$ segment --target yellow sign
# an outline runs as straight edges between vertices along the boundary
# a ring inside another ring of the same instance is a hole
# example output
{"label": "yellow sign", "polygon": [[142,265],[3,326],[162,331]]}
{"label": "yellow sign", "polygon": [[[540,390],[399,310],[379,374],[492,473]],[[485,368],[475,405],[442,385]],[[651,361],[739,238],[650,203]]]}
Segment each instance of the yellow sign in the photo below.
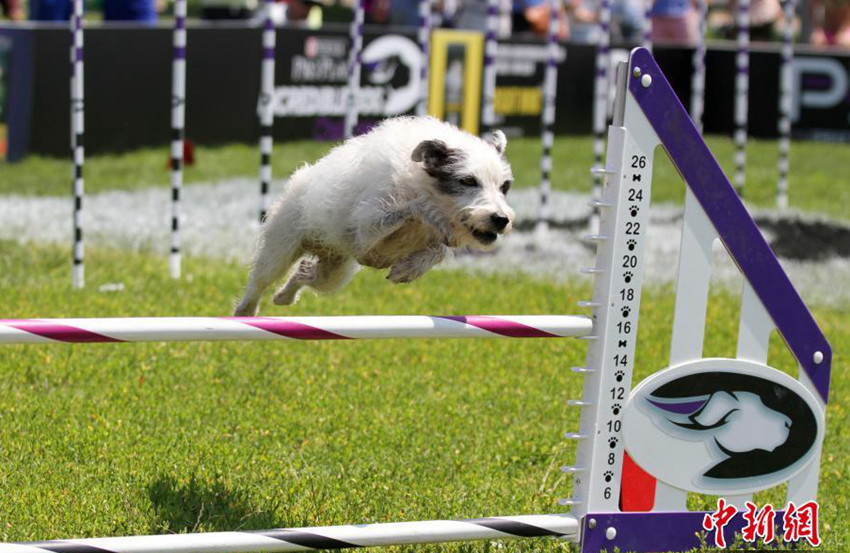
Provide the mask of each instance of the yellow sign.
{"label": "yellow sign", "polygon": [[[479,129],[484,43],[483,34],[477,32],[440,29],[433,31],[431,42],[429,95],[428,110],[431,115],[440,119],[445,119],[448,110],[460,108],[460,127],[477,136]],[[452,46],[463,48],[462,95],[459,106],[455,105],[456,100],[452,99],[447,100],[447,77],[449,70],[449,51]]]}

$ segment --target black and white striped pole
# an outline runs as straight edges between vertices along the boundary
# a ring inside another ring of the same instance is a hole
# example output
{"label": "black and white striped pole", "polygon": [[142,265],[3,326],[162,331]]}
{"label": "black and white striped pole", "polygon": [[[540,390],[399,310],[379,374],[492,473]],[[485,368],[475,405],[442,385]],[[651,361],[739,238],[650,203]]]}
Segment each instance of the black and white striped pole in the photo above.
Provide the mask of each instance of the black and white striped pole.
{"label": "black and white striped pole", "polygon": [[643,5],[643,17],[641,22],[642,26],[642,47],[652,51],[652,16],[653,0],[644,0]]}
{"label": "black and white striped pole", "polygon": [[734,185],[739,195],[743,196],[745,192],[746,172],[746,152],[748,120],[749,63],[749,54],[750,40],[749,36],[750,16],[750,0],[738,0],[736,69],[734,122],[735,122],[734,140],[735,144],[735,166]]}
{"label": "black and white striped pole", "polygon": [[186,0],[175,0],[174,7],[175,20],[173,34],[172,89],[171,122],[172,127],[171,148],[171,182],[172,186],[171,217],[171,246],[169,262],[170,276],[176,279],[181,277],[181,244],[180,221],[181,211],[180,207],[183,179],[185,115],[186,65]]}
{"label": "black and white striped pole", "polygon": [[[593,198],[597,199],[601,197],[601,186],[604,179],[603,157],[607,124],[609,89],[608,71],[610,62],[610,32],[611,10],[610,0],[601,0],[598,14],[599,22],[599,34],[596,54],[593,117],[594,145],[593,143],[594,163],[592,170],[593,180]],[[591,231],[594,232],[598,222],[598,216],[594,214],[591,218]]]}
{"label": "black and white striped pole", "polygon": [[46,553],[60,551],[71,553],[95,552],[100,553],[217,553],[259,551],[270,553],[294,552],[455,541],[515,539],[533,537],[554,537],[576,539],[579,533],[579,523],[575,516],[567,514],[504,516],[461,520],[445,520],[282,529],[258,531],[245,531],[106,538],[73,539],[49,542],[38,542],[18,544],[0,544],[0,552]]}
{"label": "black and white striped pole", "polygon": [[418,38],[421,54],[420,83],[420,93],[416,111],[417,116],[425,116],[428,112],[429,80],[430,46],[430,40],[432,21],[432,7],[431,0],[419,0],[419,17]]}
{"label": "black and white striped pole", "polygon": [[71,21],[72,42],[71,55],[72,70],[71,83],[71,146],[73,162],[73,180],[72,184],[74,201],[73,206],[73,224],[72,285],[76,290],[85,287],[82,211],[84,195],[84,179],[83,174],[84,156],[84,41],[83,26],[84,0],[74,0]]}
{"label": "black and white striped pole", "polygon": [[691,117],[699,131],[702,132],[703,126],[704,105],[705,93],[705,67],[706,45],[707,23],[707,0],[696,0],[696,4],[698,21],[698,32],[692,62],[693,68],[691,86],[691,107],[690,111]]}
{"label": "black and white striped pole", "polygon": [[276,33],[272,15],[275,0],[265,0],[265,12],[263,24],[262,43],[261,87],[259,107],[260,113],[260,197],[259,222],[263,223],[270,207],[270,189],[272,178],[272,171],[271,158],[273,147],[273,132],[274,112],[273,99],[274,93]]}
{"label": "black and white striped pole", "polygon": [[549,204],[551,189],[551,182],[552,158],[551,151],[554,139],[553,132],[553,127],[555,119],[556,105],[557,78],[559,17],[561,0],[550,0],[550,16],[547,41],[547,63],[544,76],[543,95],[543,107],[541,115],[541,138],[542,142],[540,194],[540,204],[536,231],[541,234],[549,230],[550,208]]}
{"label": "black and white striped pole", "polygon": [[495,125],[495,97],[497,72],[496,59],[498,47],[497,36],[500,5],[499,0],[487,0],[486,32],[483,74],[484,78],[483,89],[482,131],[486,132],[494,130]]}
{"label": "black and white striped pole", "polygon": [[795,0],[784,0],[783,12],[784,16],[781,53],[780,80],[779,120],[778,129],[780,137],[779,142],[777,197],[776,201],[779,208],[788,208],[788,187],[789,155],[791,135],[792,76],[794,51],[793,38],[793,30],[796,5]]}
{"label": "black and white striped pole", "polygon": [[344,125],[344,138],[351,138],[354,134],[359,118],[359,108],[358,101],[361,75],[363,40],[363,28],[365,12],[365,0],[356,0],[353,20],[350,29],[350,47],[348,65],[348,77],[345,120]]}

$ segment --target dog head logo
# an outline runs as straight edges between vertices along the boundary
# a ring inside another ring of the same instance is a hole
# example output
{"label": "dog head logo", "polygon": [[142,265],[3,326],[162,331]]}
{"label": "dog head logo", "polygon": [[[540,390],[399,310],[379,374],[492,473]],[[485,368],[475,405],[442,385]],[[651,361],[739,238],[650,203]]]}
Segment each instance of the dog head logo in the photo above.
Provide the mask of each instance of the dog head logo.
{"label": "dog head logo", "polygon": [[478,249],[485,249],[495,243],[499,235],[510,233],[515,215],[506,198],[513,179],[511,168],[505,157],[507,140],[503,132],[496,130],[483,139],[464,132],[452,137],[458,141],[450,145],[440,139],[425,140],[419,143],[411,154],[411,159],[422,164],[424,171],[433,178],[433,196],[444,212],[449,213],[454,224],[454,233],[459,242],[456,246],[466,246]]}
{"label": "dog head logo", "polygon": [[[822,433],[822,413],[813,395],[793,378],[763,365],[736,360],[708,359],[662,371],[649,378],[637,388],[627,404],[624,423],[627,448],[637,463],[657,478],[680,488],[701,493],[744,493],[770,487],[788,479],[805,466],[815,453]],[[666,451],[666,455],[658,456],[657,451]]]}

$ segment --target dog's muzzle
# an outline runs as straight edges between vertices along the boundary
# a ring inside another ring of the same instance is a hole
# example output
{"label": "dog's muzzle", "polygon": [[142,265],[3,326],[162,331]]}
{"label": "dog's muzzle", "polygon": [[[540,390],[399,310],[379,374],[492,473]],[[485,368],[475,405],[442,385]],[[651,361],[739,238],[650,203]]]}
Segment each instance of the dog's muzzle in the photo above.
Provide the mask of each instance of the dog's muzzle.
{"label": "dog's muzzle", "polygon": [[510,222],[510,219],[502,214],[495,213],[490,216],[490,228],[485,230],[469,227],[474,238],[483,245],[489,245],[496,241],[499,234],[503,234]]}

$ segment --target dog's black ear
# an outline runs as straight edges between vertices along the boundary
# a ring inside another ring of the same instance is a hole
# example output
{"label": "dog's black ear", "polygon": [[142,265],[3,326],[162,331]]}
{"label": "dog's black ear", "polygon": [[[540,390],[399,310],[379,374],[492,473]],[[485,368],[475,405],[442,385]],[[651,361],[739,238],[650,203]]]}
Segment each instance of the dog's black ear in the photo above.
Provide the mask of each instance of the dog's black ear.
{"label": "dog's black ear", "polygon": [[495,130],[485,137],[485,141],[493,147],[499,154],[503,155],[505,151],[507,143],[507,139],[504,133],[500,130]]}
{"label": "dog's black ear", "polygon": [[416,162],[422,162],[426,172],[433,177],[438,178],[445,177],[450,173],[449,168],[457,159],[457,152],[441,140],[435,139],[420,142],[413,151],[411,155],[411,159]]}

